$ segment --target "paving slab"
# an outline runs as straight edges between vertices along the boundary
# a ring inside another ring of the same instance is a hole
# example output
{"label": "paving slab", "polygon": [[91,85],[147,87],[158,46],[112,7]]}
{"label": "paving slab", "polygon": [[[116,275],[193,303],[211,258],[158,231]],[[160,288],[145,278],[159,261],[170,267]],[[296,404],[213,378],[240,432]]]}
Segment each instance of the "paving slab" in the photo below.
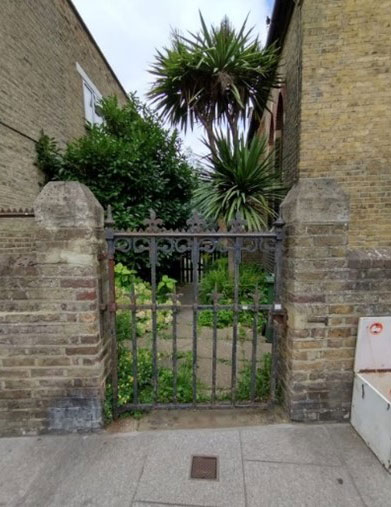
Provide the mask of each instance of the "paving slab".
{"label": "paving slab", "polygon": [[[25,456],[31,468],[38,472],[26,486],[24,479],[26,470],[14,469],[12,489],[8,486],[8,499],[15,499],[3,505],[30,507],[77,507],[82,506],[105,507],[119,507],[128,506],[133,498],[145,458],[151,444],[151,436],[146,438],[136,434],[132,437],[115,437],[101,434],[84,436],[74,435],[67,437],[43,437],[37,446],[48,454],[41,462],[37,454],[32,461],[28,455]],[[54,445],[58,441],[60,446]],[[20,485],[24,486],[21,492]]]}
{"label": "paving slab", "polygon": [[[136,493],[135,501],[154,502],[177,504],[208,506],[227,506],[244,507],[244,483],[239,432],[232,430],[221,430],[217,432],[205,430],[203,431],[179,431],[159,434],[164,437],[155,441],[154,452],[148,456]],[[219,462],[218,481],[190,479],[191,461],[192,455],[218,456]]]}
{"label": "paving slab", "polygon": [[247,507],[365,507],[356,489],[347,472],[342,466],[338,467],[273,463],[244,462],[247,503]]}
{"label": "paving slab", "polygon": [[391,504],[391,474],[386,471],[380,464],[376,457],[357,433],[350,425],[327,425],[326,428],[330,435],[340,456],[350,475],[357,486],[366,505],[372,507],[384,507]]}
{"label": "paving slab", "polygon": [[[160,503],[152,502],[154,503],[146,502],[134,502],[133,504],[132,502],[132,507],[204,507],[206,506],[202,506],[191,504],[193,505],[185,504],[172,504]],[[212,507],[214,506],[209,506]]]}
{"label": "paving slab", "polygon": [[21,437],[19,438],[6,438],[0,439],[0,506],[14,507],[19,506],[33,485],[39,483],[40,479],[50,465],[53,459],[68,447],[68,438],[38,437]]}
{"label": "paving slab", "polygon": [[[0,440],[0,506],[15,507],[248,507],[385,507],[391,504],[391,477],[349,424],[302,425],[296,424],[274,424],[248,428],[151,431],[112,434],[108,432],[84,435],[6,438]],[[219,460],[219,476],[217,481],[189,479],[192,455],[218,456]],[[189,424],[197,419],[198,412],[188,411]],[[233,411],[228,417],[239,427],[241,423]]]}
{"label": "paving slab", "polygon": [[296,425],[288,424],[241,430],[241,436],[243,452],[243,456],[245,460],[256,460],[260,461],[305,464],[332,465],[342,465],[329,434],[323,426],[319,425]]}

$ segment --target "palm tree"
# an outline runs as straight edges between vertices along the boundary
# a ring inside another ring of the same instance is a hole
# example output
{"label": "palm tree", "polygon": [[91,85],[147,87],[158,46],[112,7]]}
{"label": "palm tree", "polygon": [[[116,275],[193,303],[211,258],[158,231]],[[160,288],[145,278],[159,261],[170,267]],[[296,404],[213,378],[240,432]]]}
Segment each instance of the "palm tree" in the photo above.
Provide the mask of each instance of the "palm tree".
{"label": "palm tree", "polygon": [[185,37],[177,32],[173,32],[170,47],[158,52],[155,61],[150,72],[155,76],[155,80],[149,92],[149,96],[161,112],[163,118],[185,130],[189,125],[192,129],[195,123],[200,123],[205,129],[210,149],[214,153],[216,149],[215,127],[227,124],[233,137],[237,139],[239,122],[245,124],[250,113],[260,115],[266,106],[271,87],[279,87],[280,80],[277,74],[278,54],[276,47],[262,48],[258,38],[253,36],[253,29],[246,29],[247,18],[238,32],[234,28],[226,16],[218,26],[208,29],[200,12],[201,28],[200,32]]}
{"label": "palm tree", "polygon": [[271,153],[267,155],[267,139],[255,136],[248,144],[243,137],[235,138],[228,134],[225,138],[221,134],[216,136],[215,143],[215,153],[211,153],[208,157],[208,168],[201,173],[201,184],[195,192],[195,204],[204,217],[228,225],[238,214],[246,220],[248,230],[258,230],[265,229],[268,225],[268,218],[275,215],[272,205],[283,197],[285,190],[275,170],[273,157]]}

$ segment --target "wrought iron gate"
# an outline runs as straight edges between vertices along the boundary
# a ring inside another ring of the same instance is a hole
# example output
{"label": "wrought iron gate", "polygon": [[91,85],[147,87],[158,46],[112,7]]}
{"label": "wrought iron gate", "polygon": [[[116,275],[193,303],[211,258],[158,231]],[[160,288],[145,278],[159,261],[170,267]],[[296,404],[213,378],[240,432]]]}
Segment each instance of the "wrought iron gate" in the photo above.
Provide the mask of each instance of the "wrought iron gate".
{"label": "wrought iron gate", "polygon": [[[155,408],[219,408],[264,406],[266,402],[260,402],[256,394],[257,352],[260,336],[258,321],[261,312],[268,314],[271,324],[273,312],[280,313],[281,271],[283,222],[279,218],[271,231],[257,232],[246,232],[246,223],[238,216],[230,223],[227,231],[207,227],[202,218],[196,214],[187,222],[188,227],[183,230],[165,230],[153,211],[149,219],[145,220],[145,230],[119,231],[113,229],[114,223],[109,208],[106,223],[106,238],[108,245],[109,279],[109,314],[112,343],[112,370],[113,414],[114,418],[123,412],[134,410],[147,410]],[[173,293],[169,304],[160,304],[157,297],[159,255],[175,254],[184,255],[191,254],[192,277],[192,303],[181,304],[179,294]],[[115,276],[115,257],[117,252],[137,254],[147,256],[150,269],[151,301],[142,303],[138,299],[132,284],[126,303],[116,301]],[[199,255],[216,253],[229,256],[233,280],[233,297],[231,302],[219,303],[220,296],[214,289],[210,304],[201,304],[199,300]],[[250,304],[242,304],[239,297],[240,267],[244,253],[248,255],[257,253],[259,261],[265,270],[274,274],[274,295],[272,301],[262,302],[260,289],[255,288]],[[191,389],[192,393],[190,402],[182,403],[178,394],[178,346],[177,327],[178,311],[191,310],[192,320],[191,354],[192,362]],[[149,311],[152,317],[151,336],[152,370],[152,402],[144,403],[139,399],[138,350],[140,338],[137,334],[137,313]],[[116,317],[117,311],[126,311],[130,314],[129,326],[131,362],[132,390],[131,402],[122,404],[118,398],[118,351]],[[159,395],[158,334],[157,314],[165,310],[172,311],[171,336],[172,400],[161,402]],[[198,320],[199,312],[210,310],[213,314],[211,365],[211,383],[209,395],[200,399],[197,392],[199,388],[197,374]],[[232,339],[230,384],[227,395],[220,399],[216,387],[216,370],[218,358],[218,334],[217,317],[220,310],[232,311]],[[242,312],[252,315],[252,327],[250,340],[251,358],[249,362],[250,386],[248,400],[237,399],[237,356],[239,319]],[[269,400],[274,401],[276,393],[276,356],[277,334],[274,330],[272,348],[272,374]]]}

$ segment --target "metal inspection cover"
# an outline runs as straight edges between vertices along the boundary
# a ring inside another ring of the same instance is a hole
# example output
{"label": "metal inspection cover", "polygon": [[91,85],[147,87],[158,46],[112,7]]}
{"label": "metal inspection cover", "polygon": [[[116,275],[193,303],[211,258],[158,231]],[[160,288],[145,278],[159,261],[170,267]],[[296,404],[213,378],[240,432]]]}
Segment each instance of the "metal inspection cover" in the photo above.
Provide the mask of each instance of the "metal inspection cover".
{"label": "metal inspection cover", "polygon": [[192,456],[191,472],[190,477],[193,479],[198,479],[217,480],[218,476],[217,471],[218,458],[211,456]]}

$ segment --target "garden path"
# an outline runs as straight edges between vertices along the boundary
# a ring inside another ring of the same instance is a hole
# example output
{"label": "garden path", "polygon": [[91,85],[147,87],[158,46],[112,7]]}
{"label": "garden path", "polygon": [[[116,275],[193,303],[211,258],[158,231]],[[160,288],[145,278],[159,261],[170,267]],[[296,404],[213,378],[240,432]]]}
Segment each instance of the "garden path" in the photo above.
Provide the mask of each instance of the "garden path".
{"label": "garden path", "polygon": [[[224,391],[229,389],[231,384],[232,346],[232,327],[218,329],[217,340],[217,373],[216,377],[217,389]],[[212,382],[212,359],[213,331],[211,327],[197,326],[197,342],[198,378],[204,386],[210,387]],[[184,354],[192,351],[193,337],[193,311],[189,308],[181,308],[178,313],[177,322],[177,349],[179,353]],[[247,362],[251,360],[252,342],[252,329],[242,327],[238,334],[237,365],[237,372],[241,371]],[[157,349],[162,356],[162,364],[171,366],[172,342],[172,327],[159,333]],[[181,304],[193,304],[192,285],[186,285],[178,288],[180,295]],[[271,346],[262,335],[258,337],[257,359],[258,363],[264,355],[271,352]],[[139,339],[139,347],[150,347],[151,339],[149,335]]]}

